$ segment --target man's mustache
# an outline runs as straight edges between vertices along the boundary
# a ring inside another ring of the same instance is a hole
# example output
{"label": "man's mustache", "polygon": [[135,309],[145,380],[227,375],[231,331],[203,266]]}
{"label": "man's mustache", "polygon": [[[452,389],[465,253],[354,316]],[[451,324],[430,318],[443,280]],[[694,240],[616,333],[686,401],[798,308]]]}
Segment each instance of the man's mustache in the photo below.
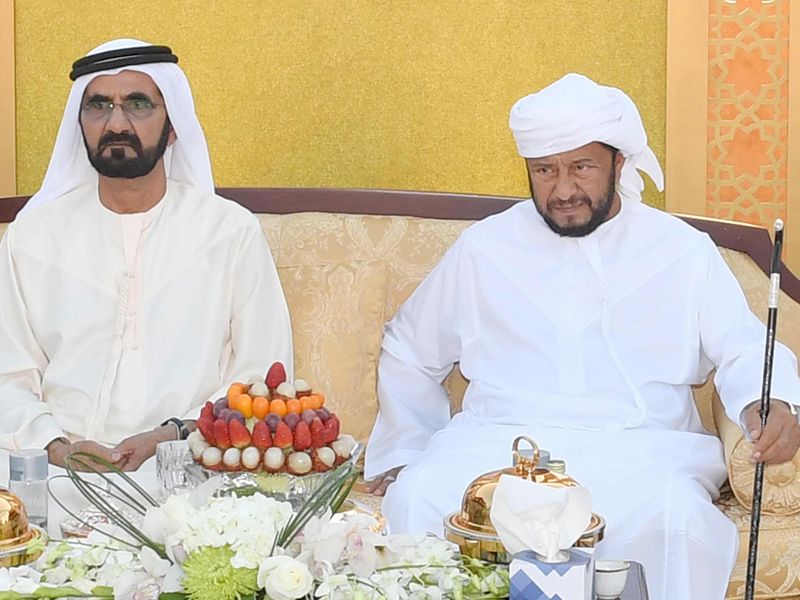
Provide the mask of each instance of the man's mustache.
{"label": "man's mustache", "polygon": [[591,207],[591,202],[587,195],[578,195],[577,196],[573,196],[566,200],[552,200],[548,202],[548,206],[552,208],[569,206],[573,206],[581,204],[584,204]]}
{"label": "man's mustache", "polygon": [[141,140],[135,135],[127,133],[106,133],[100,140],[98,146],[98,152],[102,151],[107,146],[113,144],[118,144],[123,143],[129,145],[137,154],[141,154],[142,150]]}

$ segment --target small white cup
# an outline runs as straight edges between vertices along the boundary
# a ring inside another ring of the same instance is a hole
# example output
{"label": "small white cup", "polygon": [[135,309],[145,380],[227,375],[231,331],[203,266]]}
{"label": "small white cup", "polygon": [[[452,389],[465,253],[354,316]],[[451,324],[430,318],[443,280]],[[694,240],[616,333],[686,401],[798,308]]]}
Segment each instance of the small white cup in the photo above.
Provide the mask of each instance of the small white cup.
{"label": "small white cup", "polygon": [[621,560],[597,560],[595,563],[595,594],[599,600],[617,600],[624,590],[627,579],[630,566],[630,562]]}

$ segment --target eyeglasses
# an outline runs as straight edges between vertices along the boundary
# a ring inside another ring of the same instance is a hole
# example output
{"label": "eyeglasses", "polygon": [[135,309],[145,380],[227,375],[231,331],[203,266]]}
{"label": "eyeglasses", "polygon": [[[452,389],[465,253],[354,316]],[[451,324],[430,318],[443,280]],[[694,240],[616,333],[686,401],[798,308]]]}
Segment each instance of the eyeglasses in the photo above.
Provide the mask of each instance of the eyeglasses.
{"label": "eyeglasses", "polygon": [[156,109],[164,105],[155,104],[150,100],[146,98],[127,98],[121,102],[115,103],[109,100],[103,100],[97,99],[87,101],[82,107],[82,111],[86,118],[95,121],[108,120],[113,113],[115,107],[119,106],[127,117],[132,120],[144,120],[150,117]]}

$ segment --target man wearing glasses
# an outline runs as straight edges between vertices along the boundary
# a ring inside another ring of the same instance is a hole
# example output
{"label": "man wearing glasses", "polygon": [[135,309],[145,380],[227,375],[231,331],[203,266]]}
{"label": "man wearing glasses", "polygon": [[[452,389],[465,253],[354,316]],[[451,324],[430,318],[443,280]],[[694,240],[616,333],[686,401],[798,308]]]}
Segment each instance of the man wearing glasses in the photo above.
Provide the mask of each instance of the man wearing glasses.
{"label": "man wearing glasses", "polygon": [[236,204],[215,195],[205,136],[196,117],[190,87],[170,48],[119,39],[101,46],[73,64],[73,84],[44,183],[5,233],[0,252],[0,449],[46,448],[52,464],[62,465],[66,456],[77,450],[90,451],[127,470],[135,470],[154,453],[157,442],[187,436],[203,402],[217,398],[232,380],[247,380],[278,359],[291,371],[292,351],[289,315],[273,261],[257,219]]}

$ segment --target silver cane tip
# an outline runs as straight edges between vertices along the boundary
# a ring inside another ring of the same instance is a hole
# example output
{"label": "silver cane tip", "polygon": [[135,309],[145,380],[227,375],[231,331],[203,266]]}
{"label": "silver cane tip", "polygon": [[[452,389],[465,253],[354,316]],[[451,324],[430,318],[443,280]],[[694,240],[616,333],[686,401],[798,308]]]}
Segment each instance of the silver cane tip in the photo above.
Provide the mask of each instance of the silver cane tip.
{"label": "silver cane tip", "polygon": [[774,223],[774,229],[775,231],[779,231],[783,230],[784,226],[784,222],[781,218],[777,218]]}

